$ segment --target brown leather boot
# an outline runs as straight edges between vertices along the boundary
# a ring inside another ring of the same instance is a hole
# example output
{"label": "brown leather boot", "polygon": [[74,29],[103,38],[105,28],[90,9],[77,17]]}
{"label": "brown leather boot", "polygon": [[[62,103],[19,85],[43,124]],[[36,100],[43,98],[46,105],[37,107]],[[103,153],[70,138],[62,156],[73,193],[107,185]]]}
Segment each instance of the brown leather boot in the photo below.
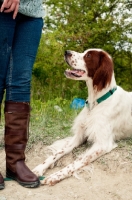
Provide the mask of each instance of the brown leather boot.
{"label": "brown leather boot", "polygon": [[[0,190],[4,189],[5,186],[3,177],[1,173],[0,174]],[[1,123],[1,103],[0,105],[0,125]]]}
{"label": "brown leather boot", "polygon": [[16,102],[8,101],[10,102],[5,102],[5,142],[6,162],[6,176],[15,180],[21,185],[25,187],[32,187],[32,188],[40,186],[40,182],[37,176],[26,166],[25,161],[25,155],[24,153],[28,139],[28,129],[29,125],[30,109],[30,105],[27,103]]}
{"label": "brown leather boot", "polygon": [[5,186],[3,177],[0,172],[0,190],[4,189]]}

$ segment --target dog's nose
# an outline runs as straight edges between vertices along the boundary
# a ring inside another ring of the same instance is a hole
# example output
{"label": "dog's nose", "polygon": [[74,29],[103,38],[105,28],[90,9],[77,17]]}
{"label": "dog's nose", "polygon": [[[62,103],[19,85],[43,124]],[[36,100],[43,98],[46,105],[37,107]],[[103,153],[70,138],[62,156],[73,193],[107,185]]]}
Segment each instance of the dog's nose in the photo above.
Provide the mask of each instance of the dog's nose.
{"label": "dog's nose", "polygon": [[70,50],[66,50],[65,52],[65,56],[72,56],[72,54]]}

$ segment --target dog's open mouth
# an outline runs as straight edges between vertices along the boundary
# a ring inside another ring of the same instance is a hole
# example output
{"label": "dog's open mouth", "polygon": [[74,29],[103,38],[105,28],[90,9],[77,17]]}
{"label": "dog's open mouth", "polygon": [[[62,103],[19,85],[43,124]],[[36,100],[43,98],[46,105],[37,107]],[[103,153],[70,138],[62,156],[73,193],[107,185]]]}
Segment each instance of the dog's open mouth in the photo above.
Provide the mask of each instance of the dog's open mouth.
{"label": "dog's open mouth", "polygon": [[70,76],[78,77],[82,77],[85,72],[84,70],[78,69],[71,69],[73,70],[68,69],[65,71],[65,75],[69,77]]}

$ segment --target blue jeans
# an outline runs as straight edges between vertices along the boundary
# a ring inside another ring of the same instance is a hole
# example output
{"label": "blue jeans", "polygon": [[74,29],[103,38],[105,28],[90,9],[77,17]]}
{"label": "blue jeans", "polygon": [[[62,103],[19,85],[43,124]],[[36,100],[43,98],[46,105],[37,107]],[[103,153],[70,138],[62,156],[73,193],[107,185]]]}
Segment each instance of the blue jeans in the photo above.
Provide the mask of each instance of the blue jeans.
{"label": "blue jeans", "polygon": [[6,93],[5,100],[7,101],[26,102],[30,102],[30,92],[31,80],[32,70],[35,60],[36,55],[40,40],[43,24],[42,18],[34,18],[22,15],[19,12],[15,20],[12,19],[12,13],[7,14],[5,13],[0,13],[0,104],[2,101],[4,92],[6,89]]}

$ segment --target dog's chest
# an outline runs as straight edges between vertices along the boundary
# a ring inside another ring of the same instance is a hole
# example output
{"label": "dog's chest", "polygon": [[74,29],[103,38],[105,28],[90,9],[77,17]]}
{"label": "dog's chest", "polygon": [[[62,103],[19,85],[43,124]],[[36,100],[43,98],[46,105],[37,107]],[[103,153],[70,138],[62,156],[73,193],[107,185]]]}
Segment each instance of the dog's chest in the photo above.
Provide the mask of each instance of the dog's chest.
{"label": "dog's chest", "polygon": [[85,131],[91,124],[93,127],[94,123],[92,119],[96,118],[93,116],[93,111],[92,113],[86,105],[76,118],[74,122],[74,127],[76,127],[76,129],[80,129],[82,132],[86,132]]}

